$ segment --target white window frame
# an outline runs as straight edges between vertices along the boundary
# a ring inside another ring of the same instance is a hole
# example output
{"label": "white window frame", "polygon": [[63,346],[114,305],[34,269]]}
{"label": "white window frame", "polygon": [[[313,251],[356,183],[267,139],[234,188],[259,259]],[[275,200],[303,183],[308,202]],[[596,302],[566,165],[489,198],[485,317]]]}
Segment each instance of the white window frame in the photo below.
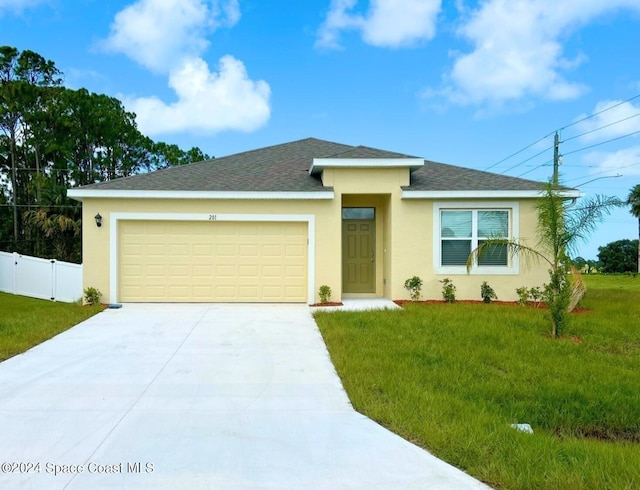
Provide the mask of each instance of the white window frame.
{"label": "white window frame", "polygon": [[509,256],[507,266],[479,266],[475,263],[468,273],[465,266],[442,266],[441,259],[441,212],[449,210],[460,211],[475,211],[472,229],[472,251],[477,245],[478,240],[477,231],[477,211],[509,211],[509,230],[508,239],[517,240],[519,236],[519,203],[514,201],[463,201],[447,202],[434,202],[433,209],[433,260],[434,268],[437,274],[460,275],[515,275],[519,274],[519,260],[517,255]]}

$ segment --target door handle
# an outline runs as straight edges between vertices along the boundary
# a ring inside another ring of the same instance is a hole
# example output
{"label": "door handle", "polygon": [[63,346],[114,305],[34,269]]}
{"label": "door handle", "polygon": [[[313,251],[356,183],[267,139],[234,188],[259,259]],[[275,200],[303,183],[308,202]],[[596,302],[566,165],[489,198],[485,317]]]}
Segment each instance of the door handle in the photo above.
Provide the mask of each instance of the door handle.
{"label": "door handle", "polygon": [[371,261],[373,264],[374,260],[375,254],[373,250],[371,253]]}

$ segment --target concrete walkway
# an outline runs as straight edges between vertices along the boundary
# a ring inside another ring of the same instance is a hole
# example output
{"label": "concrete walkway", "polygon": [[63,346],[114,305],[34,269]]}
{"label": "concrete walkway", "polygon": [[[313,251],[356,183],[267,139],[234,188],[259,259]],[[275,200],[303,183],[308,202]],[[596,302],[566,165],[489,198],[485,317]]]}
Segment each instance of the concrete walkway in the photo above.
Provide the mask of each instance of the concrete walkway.
{"label": "concrete walkway", "polygon": [[326,311],[362,311],[388,309],[399,309],[400,307],[391,300],[384,298],[348,298],[342,300],[342,306],[322,306],[314,307],[314,309],[318,309]]}
{"label": "concrete walkway", "polygon": [[0,364],[0,485],[2,489],[170,488],[213,489],[478,489],[487,487],[355,412],[349,404],[307,305],[132,305],[116,310],[108,310],[45,343]]}

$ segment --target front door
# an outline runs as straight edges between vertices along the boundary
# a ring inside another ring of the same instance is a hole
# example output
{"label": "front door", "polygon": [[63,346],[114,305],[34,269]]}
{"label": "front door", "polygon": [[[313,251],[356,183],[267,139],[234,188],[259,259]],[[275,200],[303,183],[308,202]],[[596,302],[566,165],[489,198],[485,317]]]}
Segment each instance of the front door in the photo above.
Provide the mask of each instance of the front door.
{"label": "front door", "polygon": [[343,293],[375,293],[375,219],[348,219],[343,219]]}

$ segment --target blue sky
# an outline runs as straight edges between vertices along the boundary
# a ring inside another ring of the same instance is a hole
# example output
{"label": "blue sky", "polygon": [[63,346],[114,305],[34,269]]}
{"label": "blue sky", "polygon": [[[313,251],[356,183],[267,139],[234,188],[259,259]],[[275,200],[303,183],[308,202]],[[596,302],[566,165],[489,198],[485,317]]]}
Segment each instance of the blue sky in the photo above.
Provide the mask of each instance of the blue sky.
{"label": "blue sky", "polygon": [[[601,193],[625,198],[632,187],[640,182],[640,132],[640,88],[640,0],[487,0],[483,1],[397,0],[315,0],[293,1],[223,0],[0,0],[0,43],[33,50],[50,59],[65,73],[65,85],[117,96],[137,115],[140,129],[148,136],[187,148],[195,145],[216,157],[311,136],[354,145],[365,145],[416,155],[432,160],[545,181],[551,176],[553,132],[561,127],[562,181],[588,194]],[[637,222],[626,209],[616,211],[578,251],[586,258],[596,258],[598,246],[621,238],[637,238]]]}

